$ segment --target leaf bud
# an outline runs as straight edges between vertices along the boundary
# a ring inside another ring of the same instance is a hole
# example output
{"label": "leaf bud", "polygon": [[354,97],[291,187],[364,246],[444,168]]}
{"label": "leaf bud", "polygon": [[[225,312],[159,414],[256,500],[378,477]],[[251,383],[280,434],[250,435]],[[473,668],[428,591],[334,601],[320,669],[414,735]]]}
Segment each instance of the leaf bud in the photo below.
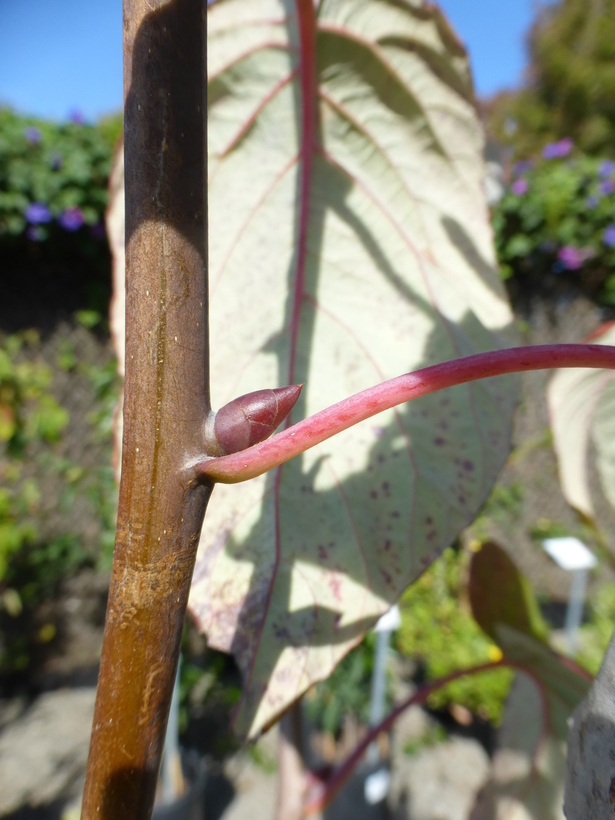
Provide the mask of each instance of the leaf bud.
{"label": "leaf bud", "polygon": [[214,428],[215,438],[227,455],[241,451],[268,438],[286,418],[292,410],[298,399],[303,385],[292,385],[280,388],[260,390],[240,396],[222,407],[215,415]]}

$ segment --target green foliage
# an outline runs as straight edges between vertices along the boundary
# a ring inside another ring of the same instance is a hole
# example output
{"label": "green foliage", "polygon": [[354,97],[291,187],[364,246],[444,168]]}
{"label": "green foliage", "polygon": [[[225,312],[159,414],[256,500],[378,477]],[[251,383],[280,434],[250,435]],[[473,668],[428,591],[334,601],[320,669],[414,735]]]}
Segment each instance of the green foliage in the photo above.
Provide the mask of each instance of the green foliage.
{"label": "green foliage", "polygon": [[503,625],[525,634],[542,643],[548,643],[548,627],[542,616],[537,599],[526,577],[522,575],[506,551],[492,540],[474,546],[470,567],[468,583],[469,602],[473,617],[484,632],[501,648],[501,629]]}
{"label": "green foliage", "polygon": [[234,707],[237,703],[241,694],[240,688],[227,680],[228,676],[229,659],[227,655],[209,649],[205,654],[204,659],[199,659],[199,663],[183,661],[181,665],[180,680],[180,731],[184,731],[188,724],[190,710],[199,712],[205,707],[213,704],[214,708],[220,705],[227,707]]}
{"label": "green foliage", "polygon": [[[107,569],[111,567],[115,536],[118,489],[113,468],[111,464],[111,447],[109,447],[109,460],[97,467],[94,475],[87,483],[87,494],[101,526],[100,550],[97,563],[99,569]],[[117,374],[117,367],[115,359],[111,359],[104,367],[81,367],[87,374],[95,390],[95,406],[88,416],[88,420],[92,426],[92,436],[94,441],[111,443],[113,435],[113,419],[120,393],[120,380]]]}
{"label": "green foliage", "polygon": [[441,725],[436,723],[430,726],[425,734],[419,737],[410,738],[405,744],[403,748],[404,754],[408,756],[414,756],[424,749],[435,745],[446,740],[446,731]]}
{"label": "green foliage", "polygon": [[87,487],[87,496],[101,525],[102,532],[100,538],[100,549],[97,559],[97,568],[101,570],[107,570],[111,568],[115,537],[115,528],[116,522],[118,489],[113,469],[110,464],[102,464],[96,469],[94,477]]}
{"label": "green foliage", "polygon": [[548,276],[556,275],[574,282],[603,304],[615,305],[615,166],[612,162],[579,155],[571,159],[552,158],[535,164],[523,163],[516,167],[513,182],[496,208],[493,217],[497,253],[503,278],[513,280],[518,288],[538,285]]}
{"label": "green foliage", "polygon": [[[6,577],[11,557],[26,545],[34,543],[38,534],[34,524],[24,519],[24,513],[28,513],[34,505],[29,492],[31,485],[25,484],[20,488],[0,488],[0,582]],[[20,609],[21,603],[13,605]]]}
{"label": "green foliage", "polygon": [[[113,136],[117,130],[117,118],[100,126],[84,125],[73,122],[55,123],[18,115],[10,110],[0,108],[0,249],[3,259],[3,308],[12,328],[17,328],[26,304],[32,316],[38,315],[37,307],[47,315],[55,309],[67,311],[98,309],[106,312],[110,293],[110,257],[103,220],[108,198],[107,185],[113,151]],[[60,366],[71,365],[67,358]]]}
{"label": "green foliage", "polygon": [[238,749],[239,738],[227,730],[241,694],[241,677],[230,656],[207,647],[205,639],[197,632],[197,627],[189,616],[185,621],[182,639],[179,692],[180,696],[179,723],[180,734],[188,733],[183,742],[189,747],[196,743],[202,750],[204,743],[208,752],[222,758]]}
{"label": "green foliage", "polygon": [[117,145],[123,131],[123,110],[119,112],[101,117],[97,123],[97,129],[106,141],[110,148],[114,149]]}
{"label": "green foliage", "polygon": [[[34,614],[38,605],[55,594],[59,582],[85,563],[96,561],[101,568],[110,566],[114,537],[117,490],[111,466],[111,421],[119,390],[114,360],[101,367],[87,366],[79,357],[79,352],[69,338],[60,341],[56,349],[55,363],[58,369],[87,376],[94,390],[93,409],[88,419],[91,426],[90,441],[108,444],[108,459],[97,467],[86,469],[63,455],[70,414],[54,399],[54,372],[42,360],[40,339],[37,333],[30,330],[0,338],[0,669],[3,673],[25,669],[29,664],[34,645],[51,641],[53,624],[38,628]],[[60,512],[71,509],[80,495],[88,498],[101,530],[99,549],[87,550],[78,534],[49,525],[50,508],[42,487],[53,483],[57,494],[56,509]]]}
{"label": "green foliage", "polygon": [[516,481],[509,485],[497,484],[494,488],[487,501],[481,510],[480,515],[494,518],[497,521],[510,517],[518,517],[521,515],[525,491],[522,482]]}
{"label": "green foliage", "polygon": [[530,67],[527,86],[519,91],[500,95],[489,105],[489,127],[492,134],[500,143],[512,145],[518,157],[526,158],[533,155],[546,143],[570,136],[582,150],[590,153],[614,155],[615,137],[615,0],[603,0],[598,3],[581,0],[561,0],[542,9],[529,37]]}
{"label": "green foliage", "polygon": [[71,573],[89,558],[79,538],[72,534],[66,533],[43,543],[38,539],[32,541],[29,549],[21,550],[15,554],[7,568],[5,580],[9,588],[13,589],[19,585],[18,593],[23,606],[33,607],[52,595],[58,582]]}
{"label": "green foliage", "polygon": [[[44,241],[64,232],[82,232],[78,224],[81,220],[85,227],[98,225],[102,219],[107,202],[107,181],[110,169],[112,150],[107,130],[70,122],[58,124],[20,116],[6,109],[0,109],[0,238],[23,235],[30,225],[29,238],[33,241]],[[29,207],[36,202],[48,210],[29,213]],[[68,213],[75,217],[72,222],[66,219]]]}
{"label": "green foliage", "polygon": [[580,628],[576,660],[592,674],[596,676],[615,627],[615,584],[609,583],[604,586],[594,595],[588,597],[589,616],[588,621]]}
{"label": "green foliage", "polygon": [[[314,725],[333,735],[338,736],[347,715],[352,715],[366,726],[369,721],[370,694],[376,639],[376,633],[368,633],[362,642],[343,659],[328,679],[316,685],[309,691],[305,698],[309,717]],[[387,709],[392,705],[391,692],[387,691]]]}
{"label": "green foliage", "polygon": [[[470,557],[467,552],[450,548],[427,571],[422,577],[405,592],[400,601],[402,624],[397,636],[397,648],[401,654],[417,659],[424,665],[428,681],[444,677],[456,671],[491,661],[499,660],[502,656],[500,649],[488,638],[473,619],[466,596],[466,579]],[[442,708],[451,703],[461,704],[479,716],[497,725],[501,722],[504,704],[512,679],[512,672],[507,669],[500,669],[492,672],[461,678],[436,691],[430,696],[429,703],[435,708]]]}
{"label": "green foliage", "polygon": [[[5,337],[0,344],[0,417],[3,422],[0,432],[0,605],[0,622],[7,618],[14,622],[7,631],[2,625],[0,636],[0,672],[12,672],[25,669],[29,664],[33,643],[48,643],[55,636],[55,626],[47,623],[37,630],[30,617],[34,608],[53,593],[58,582],[87,558],[79,538],[69,532],[45,540],[41,535],[39,525],[42,515],[41,492],[36,481],[25,473],[26,460],[32,446],[41,445],[50,448],[57,443],[69,421],[69,413],[51,396],[52,373],[48,367],[35,359],[34,353],[38,344],[37,334],[30,332]],[[70,484],[70,472],[75,467],[69,463],[64,471]]]}
{"label": "green foliage", "polygon": [[539,547],[544,540],[550,538],[559,538],[571,536],[570,528],[563,524],[543,517],[537,520],[529,529],[529,534]]}
{"label": "green foliage", "polygon": [[38,336],[33,330],[23,334],[8,336],[0,346],[0,442],[4,442],[8,452],[14,455],[21,454],[26,443],[31,439],[38,439],[48,442],[55,442],[68,423],[69,418],[65,410],[58,405],[49,392],[52,376],[51,370],[45,364],[28,361],[17,362],[16,358],[26,342],[32,347],[38,342]]}
{"label": "green foliage", "polygon": [[69,421],[69,414],[50,394],[52,374],[48,367],[32,358],[24,360],[21,355],[25,346],[30,354],[36,349],[38,338],[36,333],[28,331],[5,337],[0,345],[0,417],[3,423],[0,429],[0,466],[3,487],[0,491],[0,587],[11,589],[17,578],[30,578],[27,582],[4,598],[10,611],[19,612],[23,603],[39,602],[49,588],[70,568],[83,559],[84,553],[76,538],[67,534],[46,544],[41,544],[36,521],[41,499],[38,486],[32,478],[24,477],[24,459],[30,444],[38,442],[47,445],[56,444]]}
{"label": "green foliage", "polygon": [[263,746],[256,743],[248,746],[248,751],[253,762],[267,775],[273,775],[278,770],[277,761],[275,757],[269,754],[267,749],[263,748]]}
{"label": "green foliage", "polygon": [[92,329],[101,323],[102,317],[98,311],[94,310],[80,310],[75,312],[75,317],[80,324],[87,329]]}

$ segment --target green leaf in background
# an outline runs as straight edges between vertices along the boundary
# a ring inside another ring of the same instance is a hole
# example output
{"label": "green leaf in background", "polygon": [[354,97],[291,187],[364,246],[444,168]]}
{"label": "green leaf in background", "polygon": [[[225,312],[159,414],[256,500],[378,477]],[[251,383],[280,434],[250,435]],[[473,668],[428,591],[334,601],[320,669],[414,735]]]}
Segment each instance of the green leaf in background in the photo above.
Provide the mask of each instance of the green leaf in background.
{"label": "green leaf in background", "polygon": [[39,437],[48,442],[53,442],[58,440],[60,434],[69,422],[70,418],[68,411],[59,405],[52,396],[47,395],[43,395],[39,400],[37,405],[31,414],[28,421],[31,428],[31,435]]}
{"label": "green leaf in background", "polygon": [[542,618],[538,604],[528,581],[519,571],[513,561],[503,549],[493,542],[485,542],[473,556],[470,567],[469,594],[473,617],[487,634],[497,643],[498,626],[503,624],[545,642],[547,635],[547,628]]}
{"label": "green leaf in background", "polygon": [[493,760],[492,778],[481,795],[472,815],[472,820],[528,820],[533,817],[542,820],[563,820],[563,792],[566,767],[565,744],[568,731],[568,720],[589,689],[592,681],[575,665],[552,652],[545,644],[502,623],[496,628],[497,640],[507,658],[526,670],[517,676],[507,703],[503,724],[499,732],[498,747]]}
{"label": "green leaf in background", "polygon": [[[594,518],[594,509],[590,494],[587,461],[587,454],[590,438],[596,451],[596,463],[602,489],[608,501],[615,507],[615,375],[612,371],[596,369],[559,370],[550,381],[547,393],[555,453],[557,457],[562,491],[568,502],[588,518]],[[615,327],[612,323],[600,329],[591,339],[592,343],[615,345]]]}

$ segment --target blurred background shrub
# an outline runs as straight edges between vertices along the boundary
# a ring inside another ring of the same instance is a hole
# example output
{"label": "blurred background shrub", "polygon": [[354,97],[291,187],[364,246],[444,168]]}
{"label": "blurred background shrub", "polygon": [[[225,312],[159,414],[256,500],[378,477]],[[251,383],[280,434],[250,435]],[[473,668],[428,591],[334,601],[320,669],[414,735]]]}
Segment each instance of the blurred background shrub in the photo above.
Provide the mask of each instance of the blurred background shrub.
{"label": "blurred background shrub", "polygon": [[527,159],[538,154],[544,145],[570,137],[583,152],[615,158],[615,0],[600,0],[596,3],[585,0],[562,0],[556,3],[542,5],[528,38],[529,64],[524,85],[520,89],[501,93],[484,105],[488,135],[500,145],[510,147],[516,159]]}
{"label": "blurred background shrub", "polygon": [[[365,637],[362,642],[343,659],[329,678],[313,687],[306,696],[307,713],[313,726],[338,738],[346,720],[351,716],[364,726],[369,726],[370,698],[376,642],[376,634],[370,631]],[[390,678],[385,695],[387,712],[391,707],[393,702]]]}
{"label": "blurred background shrub", "polygon": [[0,108],[0,253],[2,260],[2,297],[0,301],[0,684],[29,678],[33,660],[44,649],[58,649],[61,611],[42,605],[58,596],[63,581],[88,566],[95,573],[110,567],[115,528],[116,490],[111,464],[111,420],[119,389],[106,320],[110,290],[110,259],[104,228],[108,176],[115,141],[121,130],[121,116],[108,118],[95,126],[83,124],[77,114],[71,122],[57,124],[21,116]]}
{"label": "blurred background shrub", "polygon": [[0,110],[0,236],[5,243],[10,237],[17,241],[23,237],[34,242],[57,241],[66,234],[79,233],[82,227],[87,230],[78,236],[83,243],[89,237],[96,239],[104,237],[103,216],[107,201],[107,184],[114,143],[121,128],[121,120],[107,120],[99,127],[82,124],[80,120],[58,124],[20,116],[9,110]]}
{"label": "blurred background shrub", "polygon": [[615,162],[609,159],[601,159],[574,152],[571,139],[545,145],[540,160],[518,162],[513,167],[509,184],[493,215],[496,248],[502,276],[509,281],[515,295],[523,295],[523,291],[533,291],[555,276],[575,286],[601,305],[615,306]]}
{"label": "blurred background shrub", "polygon": [[[114,538],[117,491],[111,466],[111,418],[119,390],[113,357],[104,345],[84,344],[91,332],[75,323],[74,328],[65,323],[46,340],[33,329],[0,336],[0,677],[27,671],[38,646],[53,643],[58,629],[55,617],[47,615],[42,620],[36,615],[41,604],[55,596],[62,581],[83,566],[105,571],[110,565]],[[102,352],[105,364],[92,363],[92,356],[99,359]]]}
{"label": "blurred background shrub", "polygon": [[[402,625],[397,634],[396,646],[400,654],[414,659],[420,664],[425,682],[444,677],[459,670],[502,659],[502,652],[481,629],[473,618],[466,592],[467,576],[471,554],[466,550],[456,547],[447,549],[443,554],[403,595],[400,601]],[[439,709],[459,705],[496,726],[501,722],[504,704],[514,675],[508,668],[461,678],[436,691],[430,696],[428,703],[432,708]]]}

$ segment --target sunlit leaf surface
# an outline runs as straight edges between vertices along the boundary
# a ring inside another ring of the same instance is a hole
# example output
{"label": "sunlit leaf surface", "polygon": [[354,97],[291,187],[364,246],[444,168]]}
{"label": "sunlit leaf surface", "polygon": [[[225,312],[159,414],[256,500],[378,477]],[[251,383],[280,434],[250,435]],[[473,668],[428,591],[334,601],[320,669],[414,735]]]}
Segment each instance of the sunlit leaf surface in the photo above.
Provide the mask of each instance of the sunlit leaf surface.
{"label": "sunlit leaf surface", "polygon": [[[611,370],[589,369],[559,370],[551,380],[548,389],[548,399],[554,445],[558,461],[560,481],[564,495],[569,503],[589,518],[594,516],[594,508],[590,494],[587,459],[590,439],[595,447],[597,469],[605,496],[615,507],[615,373]],[[615,326],[609,325],[591,339],[592,343],[615,345]]]}
{"label": "sunlit leaf surface", "polygon": [[[404,0],[322,0],[315,20],[312,0],[220,0],[209,9],[210,254],[212,385],[214,407],[258,388],[306,382],[292,419],[299,419],[372,384],[423,365],[505,345],[511,318],[495,269],[483,182],[482,140],[465,52],[436,8]],[[190,604],[211,645],[234,653],[246,680],[237,716],[238,730],[255,735],[315,681],[327,677],[337,662],[471,519],[484,500],[508,452],[515,380],[502,378],[460,387],[381,415],[321,445],[273,473],[243,485],[216,487],[206,518]]]}

